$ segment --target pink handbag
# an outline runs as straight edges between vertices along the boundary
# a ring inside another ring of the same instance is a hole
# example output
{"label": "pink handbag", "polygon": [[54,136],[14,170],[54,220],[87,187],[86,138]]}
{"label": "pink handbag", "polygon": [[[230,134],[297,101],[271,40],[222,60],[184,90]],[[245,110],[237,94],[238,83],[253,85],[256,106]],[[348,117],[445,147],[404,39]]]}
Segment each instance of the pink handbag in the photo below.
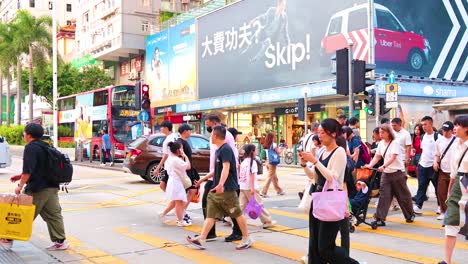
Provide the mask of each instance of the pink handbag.
{"label": "pink handbag", "polygon": [[325,182],[322,192],[316,192],[312,193],[312,199],[313,213],[314,217],[322,221],[327,222],[334,222],[342,220],[345,218],[347,203],[348,198],[346,192],[338,190],[337,183],[335,179],[333,179],[333,184],[334,186],[333,191],[328,191],[328,181]]}

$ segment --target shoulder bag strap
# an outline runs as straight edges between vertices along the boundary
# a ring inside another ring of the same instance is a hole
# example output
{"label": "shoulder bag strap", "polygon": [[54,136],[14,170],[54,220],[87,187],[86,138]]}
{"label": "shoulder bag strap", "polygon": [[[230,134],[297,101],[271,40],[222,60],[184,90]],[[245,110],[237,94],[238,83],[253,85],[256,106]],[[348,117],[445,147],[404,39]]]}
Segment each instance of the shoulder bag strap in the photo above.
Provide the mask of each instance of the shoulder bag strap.
{"label": "shoulder bag strap", "polygon": [[466,153],[467,153],[468,149],[468,146],[463,153],[459,161],[457,169],[458,168],[459,169]]}
{"label": "shoulder bag strap", "polygon": [[386,149],[382,157],[385,161],[385,156],[387,151],[389,147],[393,141],[394,140],[391,140]]}
{"label": "shoulder bag strap", "polygon": [[313,136],[313,134],[311,134],[307,139],[304,145],[303,146],[303,151],[307,151],[307,145],[309,141]]}
{"label": "shoulder bag strap", "polygon": [[447,152],[451,146],[454,141],[455,141],[456,137],[454,136],[449,144],[443,153],[439,161],[439,163],[440,165],[443,158],[444,158]]}

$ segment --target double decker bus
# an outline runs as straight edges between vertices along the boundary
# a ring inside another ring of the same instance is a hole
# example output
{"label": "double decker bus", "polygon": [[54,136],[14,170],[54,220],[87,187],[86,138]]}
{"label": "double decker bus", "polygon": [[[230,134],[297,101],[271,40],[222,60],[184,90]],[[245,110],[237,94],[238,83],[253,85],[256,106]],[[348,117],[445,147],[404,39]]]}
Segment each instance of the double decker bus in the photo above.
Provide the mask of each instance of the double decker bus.
{"label": "double decker bus", "polygon": [[119,85],[117,86],[111,86],[64,97],[58,98],[58,138],[59,142],[75,142],[78,144],[83,144],[83,154],[84,158],[100,159],[101,133],[103,129],[108,131],[114,150],[114,158],[119,159],[124,158],[125,154],[125,146],[143,133],[148,135],[152,132],[149,124],[143,124],[138,118],[140,111],[140,105],[135,104],[135,85]]}

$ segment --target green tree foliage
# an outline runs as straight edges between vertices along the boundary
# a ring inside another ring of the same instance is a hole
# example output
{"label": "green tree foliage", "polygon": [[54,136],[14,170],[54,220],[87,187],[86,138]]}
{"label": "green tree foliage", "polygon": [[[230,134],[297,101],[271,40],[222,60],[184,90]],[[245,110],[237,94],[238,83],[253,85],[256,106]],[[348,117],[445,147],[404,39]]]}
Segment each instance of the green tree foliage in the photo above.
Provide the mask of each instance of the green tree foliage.
{"label": "green tree foliage", "polygon": [[[100,68],[96,66],[88,67],[84,68],[80,71],[70,65],[72,64],[58,63],[58,92],[60,97],[96,89],[107,86],[112,84],[111,78]],[[53,99],[52,68],[50,62],[45,68],[40,70],[36,69],[33,70],[33,91],[36,95],[45,97],[48,102],[52,105]],[[25,70],[22,74],[22,90],[28,90],[29,84],[29,71]]]}

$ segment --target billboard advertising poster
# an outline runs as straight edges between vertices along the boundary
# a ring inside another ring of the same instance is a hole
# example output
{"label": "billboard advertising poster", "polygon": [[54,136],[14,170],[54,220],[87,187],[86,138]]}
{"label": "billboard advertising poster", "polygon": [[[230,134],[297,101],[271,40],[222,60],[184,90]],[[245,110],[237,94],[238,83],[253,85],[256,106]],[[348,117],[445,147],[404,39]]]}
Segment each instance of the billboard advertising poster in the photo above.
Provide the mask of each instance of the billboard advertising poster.
{"label": "billboard advertising poster", "polygon": [[375,0],[375,38],[376,42],[375,53],[378,73],[388,73],[394,69],[396,74],[437,78],[443,78],[449,80],[467,80],[468,64],[468,49],[466,49],[468,41],[468,2],[464,0],[446,0],[438,1],[416,0],[409,1],[405,0]]}
{"label": "billboard advertising poster", "polygon": [[75,115],[76,119],[75,132],[75,140],[78,141],[84,142],[92,137],[92,124],[93,104],[94,94],[92,93],[85,94],[76,96],[76,100]]}
{"label": "billboard advertising poster", "polygon": [[[368,1],[356,0],[331,0],[326,2],[302,0],[267,0],[261,1],[243,0],[198,19],[198,71],[199,99],[206,98],[331,79],[331,58],[337,49],[348,47],[348,39],[354,43],[353,54],[355,59],[368,60],[369,53],[368,14]],[[468,40],[466,8],[466,1],[458,0],[429,1],[375,0],[374,33],[374,45],[377,73],[388,73],[393,69],[397,74],[462,80],[466,80],[468,50],[465,48]]]}
{"label": "billboard advertising poster", "polygon": [[178,103],[197,100],[196,77],[195,33],[195,21],[192,19],[148,37],[146,41],[146,78],[151,90],[151,107]]}

